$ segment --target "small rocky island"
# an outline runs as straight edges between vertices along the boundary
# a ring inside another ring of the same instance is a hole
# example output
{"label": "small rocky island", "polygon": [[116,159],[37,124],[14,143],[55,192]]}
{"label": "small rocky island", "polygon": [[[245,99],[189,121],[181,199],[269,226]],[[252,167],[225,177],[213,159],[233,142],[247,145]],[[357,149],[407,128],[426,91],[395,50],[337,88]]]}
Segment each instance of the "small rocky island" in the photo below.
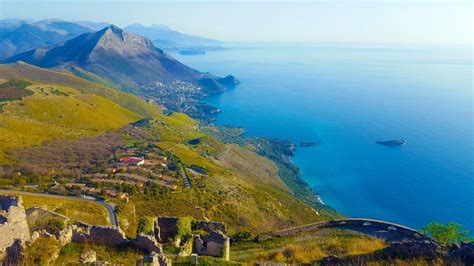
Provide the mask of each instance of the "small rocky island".
{"label": "small rocky island", "polygon": [[388,146],[392,147],[399,146],[406,144],[407,141],[403,139],[399,140],[395,140],[381,141],[376,141],[377,144],[382,144],[380,145]]}

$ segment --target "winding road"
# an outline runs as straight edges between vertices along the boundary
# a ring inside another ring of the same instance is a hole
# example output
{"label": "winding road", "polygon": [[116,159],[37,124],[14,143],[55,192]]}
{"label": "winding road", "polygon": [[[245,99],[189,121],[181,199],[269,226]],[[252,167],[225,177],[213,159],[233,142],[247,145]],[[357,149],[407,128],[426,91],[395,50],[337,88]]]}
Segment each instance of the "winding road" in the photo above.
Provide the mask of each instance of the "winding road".
{"label": "winding road", "polygon": [[108,214],[109,221],[112,226],[118,227],[118,222],[115,210],[115,206],[103,200],[88,196],[70,196],[58,195],[45,193],[23,192],[25,191],[12,190],[0,189],[0,193],[13,194],[21,194],[43,196],[52,198],[65,199],[78,200],[83,201],[94,202],[99,204],[103,206],[106,210]]}
{"label": "winding road", "polygon": [[355,231],[391,242],[396,241],[400,241],[405,239],[414,240],[423,240],[432,241],[434,240],[420,233],[416,230],[405,226],[385,221],[362,218],[347,218],[349,219],[331,220],[332,221],[319,222],[286,229],[275,232],[274,236],[281,236],[281,237],[294,235],[299,233],[311,231],[324,228],[337,228]]}

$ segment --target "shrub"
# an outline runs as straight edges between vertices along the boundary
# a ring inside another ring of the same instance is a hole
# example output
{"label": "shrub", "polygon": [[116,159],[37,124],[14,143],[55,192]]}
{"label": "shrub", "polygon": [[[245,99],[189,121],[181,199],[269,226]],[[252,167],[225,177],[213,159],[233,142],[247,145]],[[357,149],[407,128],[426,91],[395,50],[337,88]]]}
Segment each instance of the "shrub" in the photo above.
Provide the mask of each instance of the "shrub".
{"label": "shrub", "polygon": [[234,242],[246,241],[250,240],[252,236],[250,232],[246,231],[239,231],[232,235],[231,240]]}
{"label": "shrub", "polygon": [[433,222],[420,229],[420,232],[427,235],[433,237],[437,241],[442,244],[446,245],[447,244],[458,244],[462,242],[472,241],[467,230],[462,229],[462,225],[458,223],[451,222],[444,224]]}
{"label": "shrub", "polygon": [[65,223],[63,219],[58,217],[52,217],[47,220],[46,228],[45,229],[49,232],[56,233],[64,229],[65,227]]}
{"label": "shrub", "polygon": [[78,244],[74,243],[69,243],[62,247],[59,254],[62,256],[67,255],[78,252],[79,250]]}
{"label": "shrub", "polygon": [[154,229],[154,221],[153,217],[145,216],[140,218],[139,223],[137,229],[137,234],[153,235]]}
{"label": "shrub", "polygon": [[60,247],[60,242],[53,238],[39,238],[29,247],[26,250],[24,254],[23,261],[22,265],[48,265],[58,252]]}
{"label": "shrub", "polygon": [[192,229],[192,225],[193,219],[190,217],[180,217],[177,222],[177,238],[182,238],[191,235]]}

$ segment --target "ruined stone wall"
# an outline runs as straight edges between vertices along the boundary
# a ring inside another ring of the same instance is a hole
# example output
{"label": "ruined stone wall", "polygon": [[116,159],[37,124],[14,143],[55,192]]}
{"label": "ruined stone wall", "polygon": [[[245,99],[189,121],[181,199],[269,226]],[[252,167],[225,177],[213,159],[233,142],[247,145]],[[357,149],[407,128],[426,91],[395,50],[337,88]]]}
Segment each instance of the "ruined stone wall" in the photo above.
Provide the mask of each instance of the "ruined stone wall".
{"label": "ruined stone wall", "polygon": [[170,239],[173,239],[177,234],[177,225],[178,217],[158,217],[158,222],[157,222],[159,230],[159,237],[162,242],[166,242]]}
{"label": "ruined stone wall", "polygon": [[222,222],[208,221],[197,221],[196,228],[194,229],[199,230],[203,230],[207,232],[219,231],[223,233],[226,233],[226,226]]}
{"label": "ruined stone wall", "polygon": [[162,246],[151,236],[139,234],[136,238],[132,239],[127,239],[124,233],[121,229],[116,227],[98,226],[92,226],[88,228],[83,228],[76,226],[74,226],[71,239],[73,242],[82,243],[88,243],[104,245],[111,247],[118,247],[126,245],[135,247],[143,250],[148,253],[156,252],[157,253],[162,253]]}
{"label": "ruined stone wall", "polygon": [[54,212],[48,210],[43,208],[37,207],[33,207],[26,210],[26,214],[29,221],[30,220],[35,223],[39,219],[58,218],[68,221],[69,219],[67,216]]}
{"label": "ruined stone wall", "polygon": [[[169,239],[173,239],[177,233],[177,227],[178,217],[158,217],[156,226],[155,227],[155,231],[158,239],[163,242],[167,242]],[[194,230],[202,230],[210,233],[215,231],[219,231],[226,234],[226,225],[220,222],[210,221],[196,221]]]}
{"label": "ruined stone wall", "polygon": [[198,255],[202,255],[218,257],[222,258],[225,260],[230,260],[230,238],[225,235],[221,232],[217,231],[218,232],[213,232],[208,235],[202,237],[198,235],[195,239],[195,251]]}
{"label": "ruined stone wall", "polygon": [[23,244],[30,239],[30,234],[27,222],[26,217],[25,211],[22,205],[22,201],[21,197],[4,195],[0,195],[0,258],[2,258],[7,248],[11,246],[16,240],[20,240]]}
{"label": "ruined stone wall", "polygon": [[111,247],[123,245],[128,241],[123,231],[116,227],[98,226],[93,226],[87,229],[78,229],[73,232],[72,241],[82,243],[86,242],[96,244],[106,245]]}

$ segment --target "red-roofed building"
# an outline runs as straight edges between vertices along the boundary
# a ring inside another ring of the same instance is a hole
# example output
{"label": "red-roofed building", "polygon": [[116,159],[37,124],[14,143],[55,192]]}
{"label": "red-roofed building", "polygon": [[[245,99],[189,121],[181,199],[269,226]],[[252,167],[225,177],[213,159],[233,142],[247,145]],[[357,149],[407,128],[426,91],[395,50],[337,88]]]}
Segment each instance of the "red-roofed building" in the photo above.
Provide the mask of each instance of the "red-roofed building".
{"label": "red-roofed building", "polygon": [[145,161],[143,157],[135,157],[131,156],[133,157],[125,157],[120,159],[120,163],[129,166],[133,165],[137,166],[142,165],[146,162]]}

